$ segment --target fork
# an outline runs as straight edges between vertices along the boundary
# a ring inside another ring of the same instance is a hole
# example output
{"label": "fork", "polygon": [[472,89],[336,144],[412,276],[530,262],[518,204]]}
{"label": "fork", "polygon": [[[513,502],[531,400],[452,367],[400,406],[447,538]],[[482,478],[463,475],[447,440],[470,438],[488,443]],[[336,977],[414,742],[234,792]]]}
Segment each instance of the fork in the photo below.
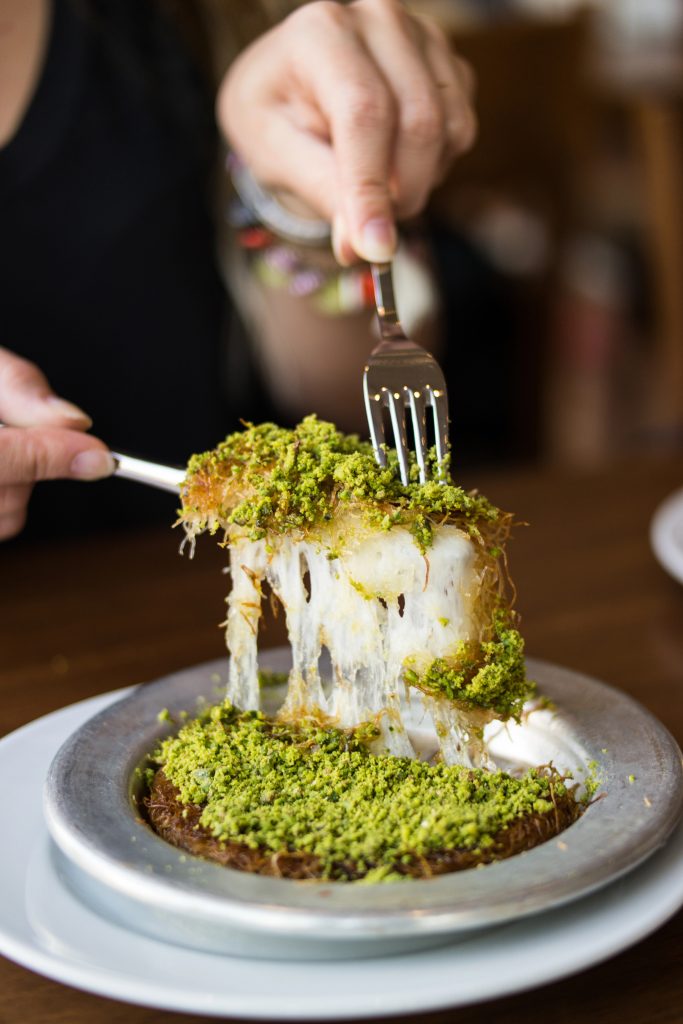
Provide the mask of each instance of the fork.
{"label": "fork", "polygon": [[[427,482],[427,408],[431,406],[438,466],[442,464],[449,451],[447,390],[443,373],[433,356],[406,336],[397,316],[394,296],[391,264],[372,264],[372,275],[381,340],[372,352],[364,369],[363,384],[364,399],[372,443],[377,461],[384,468],[387,464],[387,450],[382,406],[388,406],[402,483],[407,486],[409,482],[409,459],[406,426],[406,408],[410,411],[420,483]],[[440,480],[445,483],[445,475]]]}
{"label": "fork", "polygon": [[178,493],[187,473],[185,469],[157,463],[117,452],[110,451],[115,464],[114,475],[127,479],[146,484],[167,491]]}

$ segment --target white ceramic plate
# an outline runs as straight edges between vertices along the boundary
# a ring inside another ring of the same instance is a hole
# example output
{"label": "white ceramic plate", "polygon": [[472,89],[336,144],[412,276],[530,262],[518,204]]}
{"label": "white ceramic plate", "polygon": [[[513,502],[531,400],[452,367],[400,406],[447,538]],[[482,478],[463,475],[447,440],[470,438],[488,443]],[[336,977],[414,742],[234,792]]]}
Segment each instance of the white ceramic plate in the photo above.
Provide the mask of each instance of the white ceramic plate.
{"label": "white ceramic plate", "polygon": [[127,931],[90,911],[65,889],[53,869],[41,805],[42,785],[50,762],[63,741],[86,720],[124,693],[97,697],[44,717],[0,741],[0,772],[6,817],[13,822],[13,830],[4,840],[3,897],[0,903],[0,952],[36,972],[90,992],[143,1005],[210,1016],[236,1016],[291,1020],[382,1016],[458,1006],[516,992],[569,975],[621,951],[657,928],[683,905],[683,827],[641,867],[605,889],[568,906],[487,931],[435,950],[377,959],[295,963],[231,958],[177,947]]}
{"label": "white ceramic plate", "polygon": [[663,568],[674,578],[683,584],[683,488],[673,494],[662,503],[657,510],[652,520],[650,531],[651,545],[658,560]]}

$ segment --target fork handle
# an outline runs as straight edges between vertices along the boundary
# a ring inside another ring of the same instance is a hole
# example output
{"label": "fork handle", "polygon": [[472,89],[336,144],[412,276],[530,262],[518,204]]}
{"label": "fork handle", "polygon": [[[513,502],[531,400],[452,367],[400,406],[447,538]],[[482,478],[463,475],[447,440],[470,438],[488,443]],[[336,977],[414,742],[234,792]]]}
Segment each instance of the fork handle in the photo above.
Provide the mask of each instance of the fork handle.
{"label": "fork handle", "polygon": [[152,462],[116,452],[110,452],[115,462],[115,475],[124,478],[156,487],[170,492],[179,493],[180,487],[186,475],[186,470]]}
{"label": "fork handle", "polygon": [[371,268],[375,299],[382,340],[403,339],[405,336],[397,315],[394,293],[391,262],[381,264],[372,264]]}

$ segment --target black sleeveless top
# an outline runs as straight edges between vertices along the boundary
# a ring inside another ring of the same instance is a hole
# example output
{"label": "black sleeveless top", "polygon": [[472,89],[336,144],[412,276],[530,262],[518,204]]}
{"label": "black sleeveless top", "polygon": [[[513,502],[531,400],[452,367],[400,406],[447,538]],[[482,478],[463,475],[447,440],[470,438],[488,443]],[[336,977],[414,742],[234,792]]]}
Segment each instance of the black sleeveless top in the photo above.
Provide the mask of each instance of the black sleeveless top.
{"label": "black sleeveless top", "polygon": [[[93,432],[113,448],[182,465],[192,452],[209,448],[253,411],[240,374],[238,400],[233,396],[226,348],[226,296],[214,262],[214,232],[208,210],[207,183],[216,152],[211,98],[203,89],[181,43],[150,1],[100,0],[85,12],[67,0],[53,0],[51,35],[41,80],[18,132],[0,154],[0,344],[38,363],[58,394],[82,406],[94,420]],[[93,484],[57,482],[37,485],[28,524],[35,534],[173,518],[174,498],[114,479]]]}

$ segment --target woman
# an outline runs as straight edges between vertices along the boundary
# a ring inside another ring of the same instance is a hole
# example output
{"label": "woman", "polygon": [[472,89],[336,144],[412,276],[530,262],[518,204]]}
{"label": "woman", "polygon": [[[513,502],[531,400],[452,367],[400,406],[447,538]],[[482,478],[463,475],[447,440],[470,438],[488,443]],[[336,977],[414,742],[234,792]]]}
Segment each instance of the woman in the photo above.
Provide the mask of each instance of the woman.
{"label": "woman", "polygon": [[[152,458],[180,461],[195,449],[207,447],[249,411],[244,360],[224,353],[225,302],[213,255],[214,233],[206,199],[213,139],[192,47],[223,40],[221,6],[207,1],[181,35],[166,4],[129,0],[0,0],[0,344],[0,488],[0,539],[22,530],[33,485],[43,479],[95,480],[112,474],[108,446],[135,449]],[[474,132],[469,72],[432,23],[408,14],[396,0],[360,0],[346,5],[324,0],[304,5],[252,42],[226,69],[225,47],[213,47],[219,80],[215,110],[219,133],[254,179],[299,218],[323,219],[332,225],[332,246],[338,264],[391,258],[396,248],[396,221],[418,213],[452,158],[470,145]],[[321,317],[311,302],[251,281],[243,305],[256,334],[262,370],[277,408],[293,416],[312,410],[331,417],[343,411],[369,345],[366,316]],[[51,507],[35,517],[45,523],[125,520],[126,493],[119,482],[92,495],[53,489]],[[329,273],[327,251],[309,249],[305,259]],[[134,496],[135,514],[155,497]],[[90,434],[91,419],[107,444]],[[250,18],[258,5],[244,3]]]}

